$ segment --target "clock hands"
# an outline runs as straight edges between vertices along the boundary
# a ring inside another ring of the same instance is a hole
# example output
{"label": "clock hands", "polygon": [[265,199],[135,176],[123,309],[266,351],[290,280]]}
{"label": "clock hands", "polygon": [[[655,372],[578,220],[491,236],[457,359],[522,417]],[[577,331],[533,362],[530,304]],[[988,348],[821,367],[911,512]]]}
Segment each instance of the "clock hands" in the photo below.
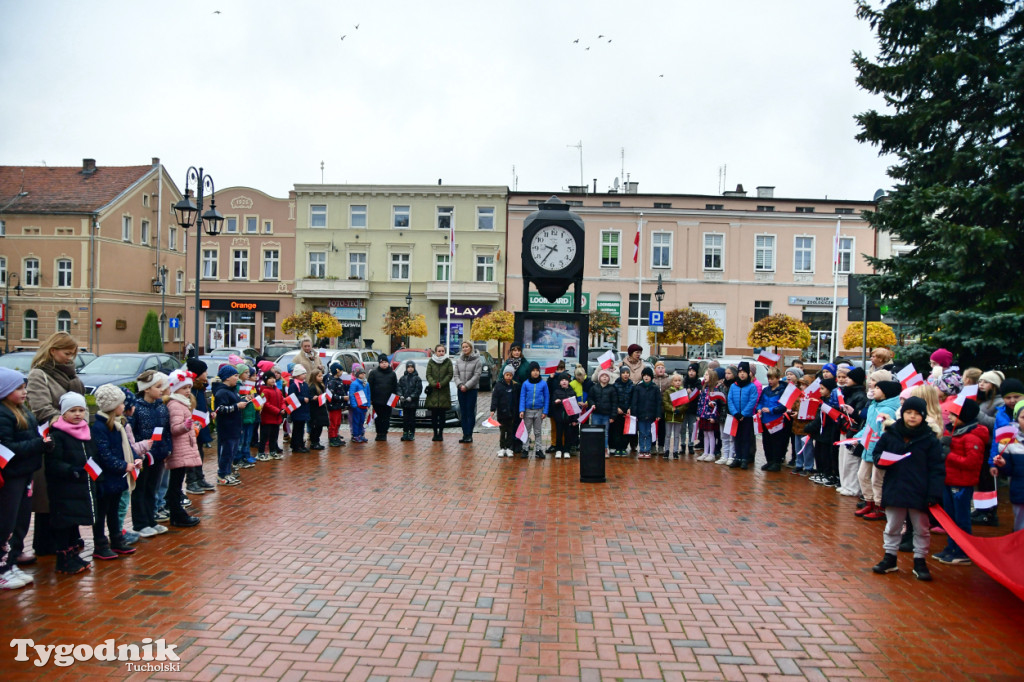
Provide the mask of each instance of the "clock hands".
{"label": "clock hands", "polygon": [[549,248],[548,252],[537,264],[542,264],[546,261],[548,257],[550,257],[553,252],[557,251],[557,245],[551,245],[547,247]]}

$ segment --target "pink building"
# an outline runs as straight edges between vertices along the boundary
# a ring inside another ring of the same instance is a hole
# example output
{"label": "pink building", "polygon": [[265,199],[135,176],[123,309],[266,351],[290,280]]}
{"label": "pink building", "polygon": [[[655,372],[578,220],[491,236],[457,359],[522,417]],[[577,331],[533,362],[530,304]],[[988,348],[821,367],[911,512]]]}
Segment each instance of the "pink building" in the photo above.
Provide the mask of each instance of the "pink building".
{"label": "pink building", "polygon": [[[758,187],[756,196],[747,196],[740,187],[721,196],[620,193],[596,194],[558,194],[586,223],[585,303],[590,310],[605,310],[619,318],[621,327],[617,338],[598,340],[622,348],[638,341],[649,353],[647,313],[659,307],[653,296],[660,275],[665,296],[660,308],[665,311],[688,306],[709,314],[724,331],[724,342],[698,352],[724,355],[750,354],[745,338],[754,322],[764,316],[782,312],[806,321],[812,330],[812,342],[803,357],[814,362],[830,355],[834,281],[833,260],[838,257],[838,338],[846,330],[847,275],[872,272],[863,255],[875,254],[875,232],[859,214],[875,207],[871,201],[776,198],[771,187]],[[506,298],[516,310],[522,300],[521,247],[523,220],[552,193],[513,192],[509,195]],[[534,293],[530,300],[549,310],[568,310],[568,299],[551,304]],[[681,353],[683,349],[661,346],[661,354]],[[639,253],[634,263],[634,240],[640,231]],[[838,224],[838,250],[834,248]]]}

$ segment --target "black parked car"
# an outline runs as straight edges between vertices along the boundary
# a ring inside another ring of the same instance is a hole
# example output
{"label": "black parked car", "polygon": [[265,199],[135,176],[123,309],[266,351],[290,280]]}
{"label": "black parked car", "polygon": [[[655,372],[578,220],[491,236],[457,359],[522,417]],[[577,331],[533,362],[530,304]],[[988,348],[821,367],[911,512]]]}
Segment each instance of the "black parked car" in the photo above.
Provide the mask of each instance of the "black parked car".
{"label": "black parked car", "polygon": [[117,353],[101,355],[84,367],[79,373],[87,393],[93,394],[98,386],[105,384],[123,385],[134,381],[139,374],[146,370],[152,369],[168,374],[181,367],[181,362],[172,356],[165,353]]}

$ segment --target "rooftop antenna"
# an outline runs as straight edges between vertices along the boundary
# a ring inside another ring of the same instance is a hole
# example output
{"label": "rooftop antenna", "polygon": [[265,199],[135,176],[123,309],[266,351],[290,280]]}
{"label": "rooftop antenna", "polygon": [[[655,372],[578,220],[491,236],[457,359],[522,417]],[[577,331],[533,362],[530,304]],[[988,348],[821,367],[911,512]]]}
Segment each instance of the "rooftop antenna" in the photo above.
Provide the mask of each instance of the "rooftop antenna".
{"label": "rooftop antenna", "polygon": [[718,172],[719,179],[718,194],[723,194],[725,190],[726,182],[727,169],[727,165],[724,164],[719,167]]}
{"label": "rooftop antenna", "polygon": [[512,166],[512,190],[517,192],[518,182],[518,177],[516,173],[516,168],[514,164]]}
{"label": "rooftop antenna", "polygon": [[321,184],[324,184],[324,170],[325,166],[324,161],[321,161],[320,165],[321,175]]}
{"label": "rooftop antenna", "polygon": [[620,147],[620,162],[621,160],[620,176],[618,176],[622,178],[626,178],[626,174],[624,168],[624,147]]}
{"label": "rooftop antenna", "polygon": [[580,168],[580,186],[585,186],[583,167],[583,147],[581,139],[577,144],[573,145],[566,145],[570,148],[575,148],[579,150]]}

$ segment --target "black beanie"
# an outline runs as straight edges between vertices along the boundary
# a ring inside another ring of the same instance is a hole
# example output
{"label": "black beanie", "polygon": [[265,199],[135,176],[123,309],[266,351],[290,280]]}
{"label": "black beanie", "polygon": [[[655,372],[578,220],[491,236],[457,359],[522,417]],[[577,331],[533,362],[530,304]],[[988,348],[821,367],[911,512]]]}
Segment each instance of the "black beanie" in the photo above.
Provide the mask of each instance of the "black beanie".
{"label": "black beanie", "polygon": [[1014,394],[1020,394],[1024,395],[1024,382],[1015,378],[1009,378],[1002,382],[1000,389],[1000,394],[1003,396]]}
{"label": "black beanie", "polygon": [[976,400],[967,399],[960,410],[959,417],[960,421],[965,424],[969,424],[976,421],[980,411],[980,407]]}
{"label": "black beanie", "polygon": [[902,390],[902,387],[900,383],[896,381],[881,381],[876,383],[875,389],[881,392],[887,400],[888,399],[899,396]]}
{"label": "black beanie", "polygon": [[820,380],[821,386],[829,390],[830,392],[835,390],[837,388],[837,384],[836,380],[832,378]]}
{"label": "black beanie", "polygon": [[187,370],[198,376],[200,376],[208,370],[208,365],[204,362],[196,358],[192,358],[187,360],[186,366]]}
{"label": "black beanie", "polygon": [[641,376],[648,376],[652,378],[653,380],[654,374],[653,370],[649,367],[644,367],[641,373]]}
{"label": "black beanie", "polygon": [[866,378],[865,370],[859,367],[854,367],[848,370],[847,377],[849,381],[856,385],[862,385]]}
{"label": "black beanie", "polygon": [[918,413],[923,417],[927,417],[927,404],[924,399],[916,396],[912,396],[903,403],[901,414],[905,413],[907,411],[914,411]]}

